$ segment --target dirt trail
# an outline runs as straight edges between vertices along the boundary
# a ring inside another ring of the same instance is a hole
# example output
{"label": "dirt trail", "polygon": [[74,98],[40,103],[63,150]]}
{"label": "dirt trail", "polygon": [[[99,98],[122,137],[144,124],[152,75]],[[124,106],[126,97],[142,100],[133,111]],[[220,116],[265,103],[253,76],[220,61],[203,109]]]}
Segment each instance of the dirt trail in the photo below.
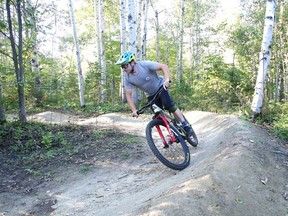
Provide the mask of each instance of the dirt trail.
{"label": "dirt trail", "polygon": [[[80,174],[74,170],[59,166],[58,173],[54,180],[42,184],[34,195],[12,194],[0,194],[0,215],[33,215],[28,213],[34,208],[34,215],[80,216],[84,215],[113,216],[123,215],[128,216],[173,216],[177,215],[214,216],[233,215],[260,216],[267,215],[284,216],[288,215],[288,158],[273,151],[281,147],[280,143],[265,131],[256,127],[249,123],[231,115],[220,115],[204,112],[189,112],[185,114],[193,126],[198,136],[200,143],[197,148],[190,147],[191,157],[191,165],[183,171],[174,171],[161,164],[153,155],[145,143],[144,130],[149,119],[148,117],[134,119],[125,114],[109,114],[89,119],[80,119],[55,113],[47,112],[32,117],[38,120],[52,122],[54,117],[62,122],[71,122],[83,125],[90,125],[117,128],[128,133],[137,133],[143,137],[143,143],[138,144],[134,150],[134,154],[126,160],[118,161],[100,160],[95,162],[93,172],[86,174]],[[36,209],[42,209],[41,213]],[[46,206],[47,212],[44,211]]]}

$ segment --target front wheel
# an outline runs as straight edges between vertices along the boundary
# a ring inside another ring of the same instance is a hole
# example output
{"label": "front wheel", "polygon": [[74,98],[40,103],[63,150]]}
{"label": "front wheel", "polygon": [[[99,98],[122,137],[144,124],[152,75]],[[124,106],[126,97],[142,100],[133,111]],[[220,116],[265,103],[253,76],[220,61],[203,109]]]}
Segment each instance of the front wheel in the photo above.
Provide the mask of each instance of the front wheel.
{"label": "front wheel", "polygon": [[170,125],[170,127],[176,139],[175,141],[172,140],[166,127],[163,121],[158,119],[154,119],[149,122],[146,128],[146,137],[150,148],[154,154],[163,164],[172,169],[177,170],[182,170],[186,168],[190,163],[190,153],[185,141],[181,135],[178,131],[174,126]]}

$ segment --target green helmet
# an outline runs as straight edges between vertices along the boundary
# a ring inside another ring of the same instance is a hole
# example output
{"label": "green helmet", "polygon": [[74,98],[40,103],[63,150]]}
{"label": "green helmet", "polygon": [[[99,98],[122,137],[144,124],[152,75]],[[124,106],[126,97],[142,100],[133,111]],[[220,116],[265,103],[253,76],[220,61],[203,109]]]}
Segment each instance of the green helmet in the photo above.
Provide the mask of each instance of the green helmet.
{"label": "green helmet", "polygon": [[131,61],[135,61],[135,58],[134,53],[133,55],[130,51],[126,51],[128,52],[125,52],[120,56],[118,60],[115,64],[117,65],[121,65],[126,63],[130,63]]}

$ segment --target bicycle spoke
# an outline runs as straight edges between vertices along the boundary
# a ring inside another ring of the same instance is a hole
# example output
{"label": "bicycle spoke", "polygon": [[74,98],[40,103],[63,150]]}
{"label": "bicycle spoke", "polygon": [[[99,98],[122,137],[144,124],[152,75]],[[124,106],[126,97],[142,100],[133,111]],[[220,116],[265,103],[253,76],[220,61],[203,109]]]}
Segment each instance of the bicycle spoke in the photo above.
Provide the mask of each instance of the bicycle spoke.
{"label": "bicycle spoke", "polygon": [[[160,126],[158,125],[157,127],[160,127],[161,130],[163,135],[163,137],[161,137],[162,135],[160,135],[157,129],[156,126],[152,128],[151,132],[152,138],[154,142],[155,146],[160,153],[161,154],[169,161],[172,163],[179,164],[186,160],[184,150],[183,152],[183,148],[180,142],[171,142],[171,139],[168,131],[167,128],[161,125]],[[163,139],[165,140],[168,145],[169,146],[165,147]]]}

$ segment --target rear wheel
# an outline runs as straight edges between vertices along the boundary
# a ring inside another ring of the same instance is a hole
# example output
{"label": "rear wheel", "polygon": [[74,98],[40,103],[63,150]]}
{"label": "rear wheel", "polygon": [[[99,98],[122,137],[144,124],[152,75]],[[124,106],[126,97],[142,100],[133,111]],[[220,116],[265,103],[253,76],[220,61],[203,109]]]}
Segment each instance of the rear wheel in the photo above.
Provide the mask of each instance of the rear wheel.
{"label": "rear wheel", "polygon": [[192,134],[189,138],[186,134],[186,139],[192,146],[197,147],[198,143],[198,139],[194,130],[191,125],[192,133]]}
{"label": "rear wheel", "polygon": [[168,130],[165,126],[164,122],[158,119],[154,119],[148,123],[146,130],[146,137],[150,148],[154,154],[163,164],[172,169],[177,170],[182,170],[188,166],[190,162],[190,153],[185,141],[181,135],[178,131],[174,126],[170,125],[170,127],[177,141],[172,142]]}
{"label": "rear wheel", "polygon": [[197,147],[198,143],[198,139],[196,134],[193,128],[189,122],[184,115],[183,116],[185,120],[190,126],[192,130],[192,133],[190,137],[188,137],[184,129],[183,128],[181,123],[176,119],[174,119],[173,123],[181,132],[189,144],[190,144],[195,147]]}

